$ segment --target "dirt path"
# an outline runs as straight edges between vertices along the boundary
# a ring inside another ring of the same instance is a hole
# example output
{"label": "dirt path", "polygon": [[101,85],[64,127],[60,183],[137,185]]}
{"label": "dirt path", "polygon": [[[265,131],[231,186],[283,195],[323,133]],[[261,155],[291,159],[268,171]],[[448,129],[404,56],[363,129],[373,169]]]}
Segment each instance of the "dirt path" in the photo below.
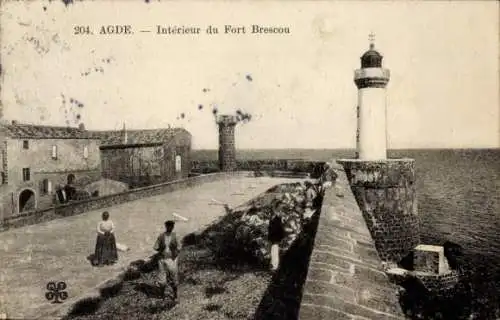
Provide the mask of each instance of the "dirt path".
{"label": "dirt path", "polygon": [[45,296],[47,281],[66,281],[69,298],[62,304],[67,305],[73,299],[106,280],[116,275],[131,261],[143,258],[153,252],[151,248],[157,233],[161,231],[164,220],[174,211],[189,219],[188,222],[178,223],[176,229],[180,237],[188,233],[203,227],[224,213],[223,207],[210,204],[212,198],[233,206],[238,205],[265,191],[271,186],[291,180],[264,177],[262,178],[239,178],[229,181],[208,183],[191,189],[183,190],[119,205],[108,210],[117,227],[117,241],[132,247],[129,252],[120,254],[120,262],[112,267],[93,268],[85,258],[93,251],[95,243],[95,227],[100,218],[102,210],[90,212],[37,225],[29,226],[0,233],[0,280],[0,313],[6,313],[9,318],[33,318],[54,309],[54,305],[46,300]]}

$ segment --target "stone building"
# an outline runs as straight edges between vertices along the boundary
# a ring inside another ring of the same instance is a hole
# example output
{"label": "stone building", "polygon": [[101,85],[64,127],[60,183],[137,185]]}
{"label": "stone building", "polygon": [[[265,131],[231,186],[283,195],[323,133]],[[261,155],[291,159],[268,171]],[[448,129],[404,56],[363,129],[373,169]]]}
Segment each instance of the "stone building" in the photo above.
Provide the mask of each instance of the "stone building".
{"label": "stone building", "polygon": [[100,162],[99,141],[91,137],[83,130],[79,128],[19,124],[14,121],[10,123],[0,123],[0,172],[1,176],[0,187],[0,213],[2,219],[26,211],[37,209],[43,209],[53,205],[55,191],[57,186],[69,183],[82,186],[100,179]]}
{"label": "stone building", "polygon": [[100,139],[102,177],[127,183],[131,188],[161,183],[183,178],[188,176],[191,168],[190,154],[191,150],[191,134],[184,129],[177,128],[142,130],[124,130],[118,131],[94,131],[90,133],[94,138]]}

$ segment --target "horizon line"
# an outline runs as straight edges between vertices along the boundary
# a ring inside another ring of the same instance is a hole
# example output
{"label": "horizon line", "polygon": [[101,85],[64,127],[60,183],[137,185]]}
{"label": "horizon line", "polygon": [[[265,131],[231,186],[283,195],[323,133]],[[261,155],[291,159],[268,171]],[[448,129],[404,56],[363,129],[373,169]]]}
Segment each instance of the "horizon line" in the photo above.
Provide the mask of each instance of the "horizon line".
{"label": "horizon line", "polygon": [[[499,147],[421,147],[415,148],[417,147],[411,148],[393,148],[387,149],[388,151],[409,150],[493,150],[500,149],[500,145]],[[240,148],[236,149],[237,152],[241,150],[249,151],[272,150],[335,150],[352,151],[356,151],[356,148],[268,148],[265,147],[261,148]],[[200,148],[193,148],[192,151],[218,151],[218,148],[214,149]]]}

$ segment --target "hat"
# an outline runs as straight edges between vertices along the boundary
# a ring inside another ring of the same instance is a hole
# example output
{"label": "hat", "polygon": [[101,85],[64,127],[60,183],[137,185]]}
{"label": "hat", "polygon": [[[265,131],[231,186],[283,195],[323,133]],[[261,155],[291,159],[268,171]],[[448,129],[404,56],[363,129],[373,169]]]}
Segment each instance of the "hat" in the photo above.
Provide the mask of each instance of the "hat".
{"label": "hat", "polygon": [[175,221],[173,220],[166,220],[168,221],[164,221],[166,222],[164,223],[166,227],[170,226],[174,226],[175,225]]}

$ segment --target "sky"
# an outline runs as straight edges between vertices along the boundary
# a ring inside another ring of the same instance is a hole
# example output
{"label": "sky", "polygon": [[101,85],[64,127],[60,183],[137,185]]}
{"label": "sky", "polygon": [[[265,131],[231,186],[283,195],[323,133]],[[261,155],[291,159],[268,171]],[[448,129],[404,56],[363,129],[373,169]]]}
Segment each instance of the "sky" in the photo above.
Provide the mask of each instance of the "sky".
{"label": "sky", "polygon": [[[419,1],[397,2],[298,1],[280,2],[265,1],[245,2],[206,1],[77,1],[66,5],[61,1],[7,1],[1,3],[1,38],[2,84],[1,97],[4,119],[47,125],[76,126],[83,122],[87,129],[121,129],[124,124],[130,129],[160,128],[170,126],[186,128],[193,135],[193,149],[215,149],[218,145],[218,134],[212,111],[215,106],[220,114],[233,113],[239,109],[252,115],[252,120],[236,127],[236,148],[355,148],[357,89],[353,81],[354,70],[360,67],[360,56],[369,48],[368,34],[375,33],[375,47],[384,56],[383,65],[392,73],[387,89],[387,119],[389,148],[500,148],[499,61],[499,4],[494,1]],[[156,35],[156,25],[200,27],[200,35]],[[101,35],[98,28],[103,25],[131,25],[134,35]],[[252,25],[289,27],[290,34],[250,34],[248,28]],[[247,34],[223,34],[224,25],[246,26]],[[74,29],[79,26],[89,26],[94,34],[75,35]],[[207,35],[204,31],[210,25],[219,27],[219,35]]]}

